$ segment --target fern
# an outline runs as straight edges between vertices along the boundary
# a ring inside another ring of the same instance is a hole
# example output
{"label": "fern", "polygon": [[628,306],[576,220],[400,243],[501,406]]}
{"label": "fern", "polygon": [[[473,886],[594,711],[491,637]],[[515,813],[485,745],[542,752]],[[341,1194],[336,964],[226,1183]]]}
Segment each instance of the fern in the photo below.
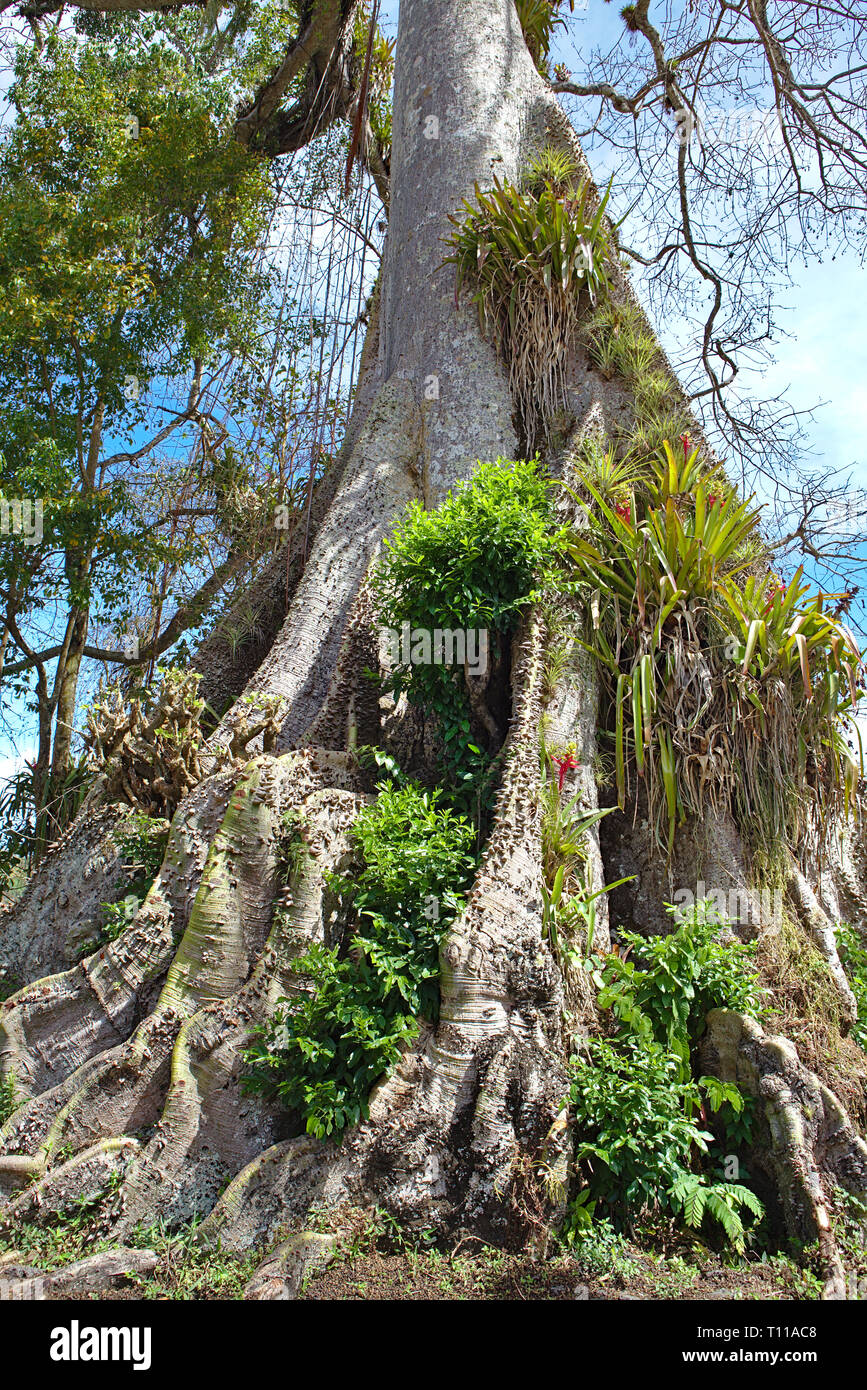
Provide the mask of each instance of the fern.
{"label": "fern", "polygon": [[720,1225],[728,1241],[739,1253],[745,1248],[746,1231],[738,1209],[745,1208],[759,1219],[764,1213],[763,1204],[750,1189],[738,1184],[724,1183],[708,1184],[702,1175],[682,1173],[671,1187],[669,1195],[673,1208],[679,1209],[686,1226],[698,1230],[707,1214]]}

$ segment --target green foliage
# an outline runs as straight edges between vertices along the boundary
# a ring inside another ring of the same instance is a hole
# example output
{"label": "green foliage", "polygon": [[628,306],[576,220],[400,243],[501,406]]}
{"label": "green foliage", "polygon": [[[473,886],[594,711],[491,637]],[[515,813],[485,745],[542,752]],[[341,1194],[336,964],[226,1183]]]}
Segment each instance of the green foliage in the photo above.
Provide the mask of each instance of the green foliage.
{"label": "green foliage", "polygon": [[[127,873],[132,875],[127,893],[119,901],[101,903],[102,922],[97,947],[117,939],[133,922],[162,866],[168,839],[169,821],[133,810],[114,831],[113,837],[119,849],[122,866]],[[93,942],[85,942],[82,948],[82,955],[89,955],[95,948]]]}
{"label": "green foliage", "polygon": [[4,1125],[20,1104],[14,1074],[0,1076],[0,1128]]}
{"label": "green foliage", "polygon": [[615,1016],[633,1030],[677,1052],[688,1061],[690,1047],[699,1040],[707,1013],[714,1008],[727,1008],[760,1018],[763,1006],[763,993],[754,964],[756,945],[719,937],[722,929],[728,926],[711,899],[702,899],[685,912],[669,904],[668,911],[681,920],[670,934],[646,938],[632,931],[619,933],[625,953],[607,955],[600,964],[603,985],[597,1000],[602,1009],[612,1009]]}
{"label": "green foliage", "polygon": [[[372,131],[386,157],[390,154],[392,136],[392,112],[391,91],[394,75],[394,56],[396,40],[386,38],[378,26],[374,30],[368,83],[366,112]],[[354,57],[360,69],[364,70],[370,36],[371,10],[369,0],[362,0],[355,13],[353,40]]]}
{"label": "green foliage", "polygon": [[40,839],[37,828],[37,809],[40,804],[50,818],[53,835],[61,834],[72,822],[92,781],[86,764],[83,760],[73,764],[61,779],[49,779],[44,793],[40,794],[39,781],[34,766],[29,764],[0,784],[0,894],[22,887],[32,867]]}
{"label": "green foliage", "polygon": [[[636,1262],[629,1252],[627,1243],[622,1233],[616,1231],[610,1219],[602,1217],[593,1220],[594,1202],[573,1202],[561,1234],[570,1248],[583,1273],[603,1278],[612,1276],[625,1279],[635,1272]],[[589,1196],[585,1188],[584,1196]]]}
{"label": "green foliage", "polygon": [[574,1108],[579,1139],[576,1158],[590,1179],[571,1209],[570,1230],[580,1230],[594,1213],[593,1202],[606,1202],[622,1219],[661,1207],[698,1229],[706,1215],[718,1224],[735,1249],[743,1249],[746,1234],[740,1209],[762,1216],[762,1205],[750,1190],[740,1185],[710,1180],[697,1166],[714,1136],[696,1121],[709,1109],[720,1116],[720,1128],[741,1140],[748,1140],[751,1115],[737,1086],[707,1075],[694,1080],[691,1069],[691,1050],[700,1037],[708,1010],[723,1007],[757,1015],[762,1007],[762,994],[752,962],[754,947],[718,938],[723,922],[709,898],[687,910],[671,934],[647,940],[635,933],[621,932],[621,953],[591,957],[587,963],[599,991],[598,1004],[616,1018],[621,1028],[614,1039],[591,1039],[586,1054],[574,1057],[570,1103]]}
{"label": "green foliage", "polygon": [[552,531],[552,485],[542,477],[537,461],[511,463],[499,460],[495,463],[479,463],[470,481],[459,483],[437,510],[427,511],[414,500],[384,546],[385,553],[374,580],[379,620],[397,626],[404,621],[421,628],[486,627],[508,632],[522,608],[535,598],[542,584],[557,576],[556,558],[562,533]]}
{"label": "green foliage", "polygon": [[284,1000],[244,1055],[250,1067],[245,1083],[248,1089],[278,1096],[287,1107],[299,1111],[309,1132],[321,1137],[338,1133],[367,1114],[367,1099],[371,1086],[394,1067],[407,1043],[417,1034],[419,1016],[435,1018],[438,1002],[438,945],[457,912],[474,867],[472,826],[443,805],[441,794],[409,783],[400,786],[381,784],[375,804],[361,812],[352,833],[363,862],[357,874],[331,877],[331,884],[354,920],[349,941],[332,948],[316,942],[294,963],[299,978],[298,993]]}
{"label": "green foliage", "polygon": [[585,336],[591,361],[608,379],[620,378],[629,389],[634,403],[634,418],[628,426],[617,427],[617,452],[640,461],[652,456],[662,448],[666,439],[675,439],[693,427],[684,397],[639,309],[628,302],[616,303],[608,297],[600,301],[586,327]]}
{"label": "green foliage", "polygon": [[[758,511],[736,497],[716,472],[709,474],[685,435],[681,455],[667,441],[642,480],[617,476],[615,463],[595,461],[596,482],[588,472],[576,497],[588,520],[568,547],[593,620],[588,645],[607,675],[612,696],[617,789],[622,808],[636,783],[645,785],[657,841],[671,850],[677,824],[691,814],[703,816],[708,803],[734,810],[742,829],[755,843],[805,845],[816,841],[835,813],[851,807],[861,767],[845,742],[858,699],[861,663],[854,636],[826,607],[838,595],[810,594],[800,569],[786,586],[767,574],[747,573],[758,532]],[[607,473],[604,490],[598,486],[600,471]]]}
{"label": "green foliage", "polygon": [[286,1008],[277,1010],[244,1056],[251,1067],[245,1088],[278,1096],[288,1108],[300,1111],[309,1132],[321,1138],[341,1131],[367,1115],[367,1096],[374,1082],[394,1068],[405,1045],[417,1034],[417,1023],[403,1008],[403,992],[415,991],[419,982],[385,946],[377,952],[377,960],[341,958],[338,950],[314,942],[295,962],[296,971],[304,976],[311,991],[287,1002]]}
{"label": "green foliage", "polygon": [[[144,899],[136,893],[130,893],[116,903],[101,903],[103,921],[100,942],[115,941],[133,921]],[[85,949],[85,954],[89,954],[92,949],[88,944]]]}
{"label": "green foliage", "polygon": [[[414,500],[384,543],[382,558],[373,577],[377,621],[398,633],[406,623],[411,630],[482,630],[488,633],[490,661],[496,664],[522,610],[559,576],[558,558],[565,533],[554,525],[550,483],[541,476],[538,462],[480,463],[470,480],[459,484],[436,510],[427,511]],[[454,782],[478,782],[488,761],[472,743],[469,698],[463,669],[442,664],[399,664],[389,680],[389,688],[398,694],[405,691],[409,700],[437,717],[443,742],[445,763]]]}
{"label": "green foliage", "polygon": [[707,1183],[702,1176],[694,1173],[681,1172],[669,1190],[669,1198],[672,1208],[680,1214],[688,1227],[697,1229],[701,1227],[704,1216],[708,1215],[720,1225],[729,1243],[737,1250],[742,1251],[745,1245],[746,1232],[740,1212],[742,1207],[759,1219],[764,1213],[763,1204],[747,1186],[724,1182]]}
{"label": "green foliage", "polygon": [[575,196],[576,188],[575,181],[579,173],[579,166],[571,150],[561,148],[547,143],[528,162],[523,181],[525,189],[536,196],[541,195],[548,187],[560,196]]}
{"label": "green foliage", "polygon": [[551,775],[551,760],[546,751],[541,800],[542,880],[542,933],[562,966],[579,963],[592,951],[596,921],[596,901],[628,880],[622,879],[591,892],[586,879],[586,835],[610,812],[611,807],[589,811],[582,807],[580,795],[564,799],[557,777]]}
{"label": "green foliage", "polygon": [[[483,330],[492,332],[504,362],[508,365],[511,392],[525,433],[528,453],[547,437],[566,408],[565,366],[579,318],[579,296],[586,290],[592,303],[607,287],[608,235],[604,219],[609,192],[594,209],[590,184],[583,180],[577,187],[561,179],[567,166],[562,161],[553,169],[550,154],[529,168],[527,189],[496,181],[487,193],[476,187],[474,203],[465,199],[458,216],[449,216],[454,228],[448,240],[453,252],[445,260],[456,265],[458,295],[468,286],[478,307]],[[557,181],[544,181],[546,167],[557,176]]]}
{"label": "green foliage", "polygon": [[851,924],[839,923],[836,932],[839,953],[847,975],[857,1006],[857,1019],[851,1030],[853,1038],[867,1052],[867,947],[858,931]]}
{"label": "green foliage", "polygon": [[735,1184],[709,1183],[704,1175],[690,1171],[696,1156],[706,1154],[712,1134],[697,1127],[693,1115],[702,1101],[696,1083],[682,1077],[680,1059],[661,1045],[630,1033],[614,1043],[601,1039],[590,1040],[587,1055],[573,1058],[570,1098],[580,1136],[575,1158],[589,1173],[593,1198],[606,1204],[622,1218],[665,1207],[691,1226],[699,1226],[705,1213],[721,1225],[728,1240],[739,1250],[745,1245],[745,1230],[737,1209],[743,1207],[760,1217],[763,1206],[749,1189]]}
{"label": "green foliage", "polygon": [[162,865],[168,838],[169,824],[164,818],[149,816],[141,812],[134,811],[128,814],[114,833],[114,839],[119,849],[124,867],[150,882],[155,878]]}
{"label": "green foliage", "polygon": [[[78,345],[86,368],[119,415],[129,407],[122,390],[126,372],[150,376],[152,358],[170,343],[177,345],[176,371],[198,356],[209,356],[220,339],[238,332],[250,308],[238,291],[261,289],[251,260],[270,189],[267,167],[223,135],[231,112],[219,81],[194,80],[185,61],[164,46],[139,64],[95,43],[83,45],[54,31],[42,52],[21,48],[11,94],[17,116],[2,145],[0,160],[0,265],[10,287],[0,319],[0,341],[8,349],[13,342],[74,375]],[[128,136],[128,117],[138,120],[138,137]]]}
{"label": "green foliage", "polygon": [[[32,698],[44,612],[50,609],[59,641],[67,624],[69,647],[60,657],[53,703],[43,691],[38,708],[40,760],[24,812],[39,828],[39,848],[63,830],[71,791],[65,731],[74,725],[82,630],[99,622],[104,635],[131,631],[134,615],[146,630],[144,607],[171,615],[182,633],[214,598],[213,589],[185,614],[185,601],[218,564],[227,519],[206,468],[189,469],[183,457],[200,434],[203,459],[232,357],[255,354],[272,317],[271,276],[263,271],[259,253],[275,194],[269,163],[231,138],[240,92],[224,69],[238,29],[221,35],[222,61],[205,63],[201,22],[161,17],[123,17],[73,32],[71,25],[52,26],[37,46],[24,40],[17,46],[9,112],[0,140],[0,497],[33,500],[43,507],[42,535],[29,544],[13,534],[0,546],[0,582],[11,618],[3,687],[13,700]],[[208,412],[173,438],[182,448],[153,455],[144,442],[172,429],[195,399],[199,381],[212,383]],[[199,519],[211,509],[221,525],[205,527]],[[173,44],[160,23],[177,30]],[[251,71],[244,59],[235,72]]]}
{"label": "green foliage", "polygon": [[[516,0],[516,7],[524,38],[532,58],[541,72],[547,76],[547,60],[553,35],[557,28],[565,26],[565,20],[556,13],[564,4],[566,0]],[[574,10],[574,0],[569,0],[570,11]]]}

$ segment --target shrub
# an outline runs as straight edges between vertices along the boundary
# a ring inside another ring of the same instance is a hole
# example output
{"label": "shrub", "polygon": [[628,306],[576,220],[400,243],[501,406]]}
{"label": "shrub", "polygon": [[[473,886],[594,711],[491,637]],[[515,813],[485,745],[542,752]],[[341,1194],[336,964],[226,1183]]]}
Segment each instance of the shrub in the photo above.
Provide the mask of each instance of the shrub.
{"label": "shrub", "polygon": [[[713,1008],[725,1008],[759,1017],[763,1006],[763,992],[754,963],[756,944],[720,939],[720,929],[729,925],[710,899],[702,899],[684,913],[672,933],[647,939],[633,932],[620,932],[621,943],[631,951],[631,956],[611,954],[605,958],[601,973],[603,982],[597,1001],[602,1009],[610,1008],[621,1021],[689,1061],[689,1049],[700,1039],[707,1013]],[[669,904],[668,911],[676,917],[681,911]]]}
{"label": "shrub", "polygon": [[579,1137],[576,1158],[589,1180],[571,1206],[570,1225],[574,1231],[587,1224],[598,1201],[608,1204],[621,1220],[663,1207],[692,1227],[700,1227],[706,1214],[717,1222],[736,1249],[744,1248],[745,1230],[739,1210],[762,1215],[762,1204],[745,1186],[711,1181],[697,1167],[713,1136],[695,1122],[707,1108],[720,1113],[721,1128],[742,1138],[748,1133],[749,1114],[738,1087],[709,1076],[693,1079],[690,1052],[703,1031],[706,1014],[712,1008],[725,1007],[756,1015],[762,1007],[762,993],[752,961],[754,946],[719,939],[720,927],[727,925],[707,898],[687,911],[671,934],[646,940],[635,933],[621,932],[621,943],[632,955],[593,956],[588,963],[599,988],[598,1003],[602,1009],[610,1009],[621,1025],[615,1039],[592,1039],[584,1056],[573,1057],[570,1098]]}
{"label": "shrub", "polygon": [[[558,560],[566,533],[553,525],[552,485],[541,476],[537,461],[512,462],[480,463],[470,481],[459,484],[436,510],[426,511],[419,502],[412,502],[387,541],[373,579],[377,620],[397,632],[406,622],[412,630],[485,630],[488,634],[490,662],[495,663],[522,610],[560,575]],[[471,728],[469,696],[463,669],[455,666],[399,664],[389,680],[389,688],[437,716],[445,748],[446,763],[453,780],[478,778],[485,761],[475,746],[469,749]]]}
{"label": "shrub", "polygon": [[[665,1207],[693,1227],[701,1226],[705,1212],[720,1223],[734,1247],[743,1248],[746,1233],[737,1209],[743,1207],[759,1217],[764,1209],[750,1189],[730,1183],[709,1183],[704,1175],[690,1171],[697,1155],[707,1153],[712,1134],[697,1127],[692,1116],[702,1101],[697,1083],[681,1078],[678,1058],[656,1042],[629,1035],[615,1043],[600,1039],[591,1040],[586,1057],[572,1058],[572,1083],[569,1097],[580,1136],[575,1159],[589,1170],[592,1199],[606,1203],[621,1219]],[[737,1106],[737,1088],[727,1087],[725,1099]]]}
{"label": "shrub", "polygon": [[245,1082],[247,1089],[278,1096],[288,1108],[299,1110],[309,1132],[321,1137],[338,1133],[367,1115],[367,1097],[372,1085],[395,1066],[405,1045],[416,1035],[418,1015],[434,1019],[438,1005],[438,946],[456,914],[476,863],[470,848],[475,834],[468,822],[441,804],[441,794],[409,783],[401,786],[380,785],[376,803],[362,812],[352,831],[363,862],[357,874],[332,876],[330,882],[355,920],[349,941],[335,948],[315,943],[295,963],[300,992],[284,1000],[245,1054],[250,1070]]}
{"label": "shrub", "polygon": [[374,578],[380,621],[396,627],[405,620],[420,628],[489,626],[500,631],[508,630],[523,607],[536,597],[541,584],[558,576],[557,558],[565,533],[552,528],[552,484],[541,475],[538,461],[507,462],[499,458],[496,463],[479,463],[470,481],[459,483],[438,509],[427,511],[414,500],[384,545],[384,554]]}

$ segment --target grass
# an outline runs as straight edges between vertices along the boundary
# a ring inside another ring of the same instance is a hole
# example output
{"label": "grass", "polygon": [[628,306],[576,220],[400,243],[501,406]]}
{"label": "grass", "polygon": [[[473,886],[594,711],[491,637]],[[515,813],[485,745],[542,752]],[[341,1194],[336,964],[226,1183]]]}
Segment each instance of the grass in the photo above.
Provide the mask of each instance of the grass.
{"label": "grass", "polygon": [[[812,1300],[820,1296],[822,1284],[813,1271],[813,1251],[807,1250],[799,1258],[769,1253],[750,1258],[716,1255],[691,1234],[679,1233],[663,1220],[637,1230],[633,1239],[616,1233],[607,1222],[597,1222],[568,1248],[553,1240],[544,1258],[490,1246],[473,1237],[463,1237],[451,1249],[435,1244],[432,1230],[407,1231],[384,1210],[347,1207],[312,1213],[308,1228],[341,1233],[336,1256],[325,1270],[308,1278],[299,1293],[302,1298],[489,1301],[564,1300],[610,1298],[622,1290],[642,1299],[702,1299],[711,1290],[731,1298]],[[196,1246],[196,1222],[172,1233],[160,1225],[137,1228],[126,1244],[155,1251],[158,1261],[152,1276],[134,1276],[115,1296],[127,1299],[189,1301],[238,1300],[264,1253],[258,1250],[241,1256]],[[103,1236],[92,1209],[53,1225],[21,1224],[0,1231],[0,1256],[13,1251],[47,1271],[113,1248],[114,1242]],[[835,1228],[847,1270],[859,1281],[867,1275],[867,1256],[859,1241],[858,1212],[847,1198],[835,1214]],[[291,1233],[288,1229],[276,1232],[274,1244]]]}
{"label": "grass", "polygon": [[5,1124],[17,1108],[19,1103],[14,1075],[10,1075],[0,1078],[0,1126]]}
{"label": "grass", "polygon": [[[134,1247],[153,1250],[159,1259],[153,1274],[147,1277],[132,1276],[126,1291],[129,1297],[150,1300],[238,1300],[262,1256],[254,1252],[241,1256],[199,1248],[195,1243],[196,1227],[194,1223],[176,1232],[170,1232],[163,1226],[141,1227],[125,1242]],[[58,1269],[89,1256],[116,1248],[116,1242],[102,1235],[92,1207],[62,1222],[48,1225],[25,1223],[0,1230],[0,1255],[14,1251],[21,1254],[25,1263],[31,1263],[46,1271]]]}
{"label": "grass", "polygon": [[567,1248],[553,1240],[544,1258],[488,1246],[474,1237],[464,1237],[451,1249],[430,1244],[430,1232],[405,1232],[386,1213],[345,1209],[319,1217],[322,1228],[343,1230],[336,1260],[306,1282],[301,1296],[310,1299],[509,1301],[608,1299],[622,1292],[641,1299],[703,1299],[709,1296],[750,1299],[818,1299],[822,1285],[812,1270],[811,1252],[806,1252],[802,1263],[783,1255],[742,1258],[732,1254],[722,1257],[703,1245],[694,1234],[677,1233],[664,1221],[639,1229],[633,1239],[614,1232],[608,1222],[596,1222]]}

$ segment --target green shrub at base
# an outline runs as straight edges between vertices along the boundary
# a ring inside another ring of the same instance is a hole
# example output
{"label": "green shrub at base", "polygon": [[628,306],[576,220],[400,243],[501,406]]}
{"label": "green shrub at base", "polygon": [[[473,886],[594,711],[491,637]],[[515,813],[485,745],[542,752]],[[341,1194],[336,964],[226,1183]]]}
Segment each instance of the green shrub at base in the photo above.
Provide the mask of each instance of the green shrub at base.
{"label": "green shrub at base", "polygon": [[438,1006],[438,948],[461,905],[460,894],[470,882],[475,865],[472,825],[441,804],[441,794],[409,783],[401,786],[379,785],[377,803],[363,810],[351,832],[364,861],[361,870],[352,876],[333,875],[330,881],[356,923],[347,943],[332,948],[315,942],[294,962],[300,993],[284,1000],[244,1055],[250,1067],[245,1088],[279,1098],[288,1108],[299,1111],[309,1132],[319,1137],[335,1134],[366,1117],[369,1089],[395,1066],[405,1046],[417,1035],[419,1017],[435,1018]]}

